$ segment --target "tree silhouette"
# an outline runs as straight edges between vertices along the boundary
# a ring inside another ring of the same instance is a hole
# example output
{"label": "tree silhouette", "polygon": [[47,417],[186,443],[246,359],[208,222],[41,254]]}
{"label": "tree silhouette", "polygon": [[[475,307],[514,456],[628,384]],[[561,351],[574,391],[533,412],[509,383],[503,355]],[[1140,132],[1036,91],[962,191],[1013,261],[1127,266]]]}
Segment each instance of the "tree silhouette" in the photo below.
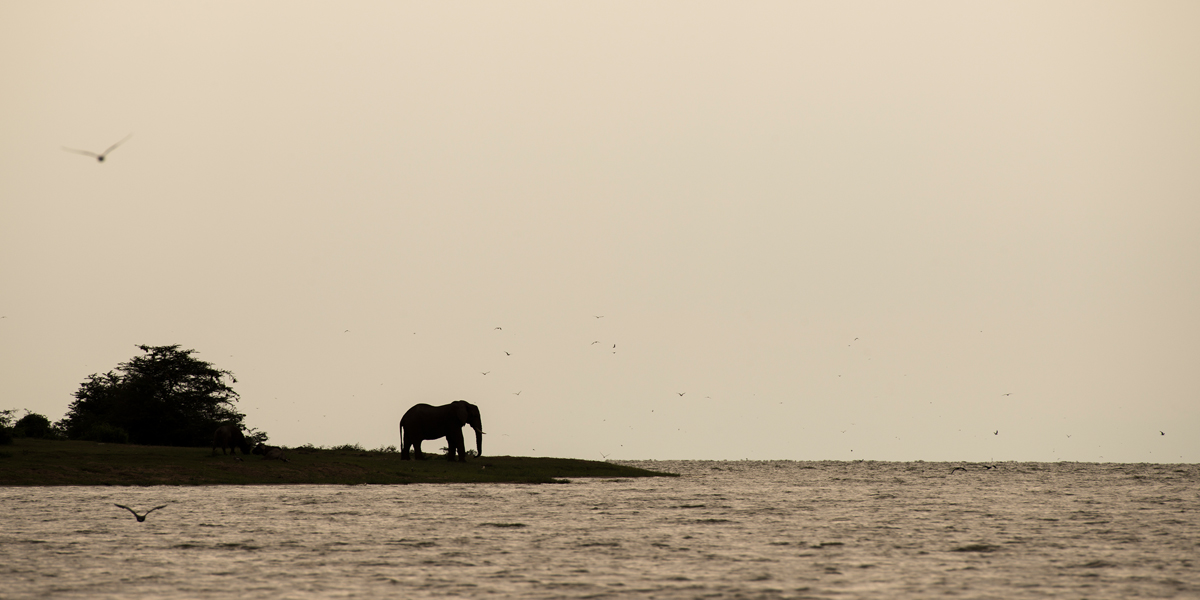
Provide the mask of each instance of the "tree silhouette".
{"label": "tree silhouette", "polygon": [[241,424],[245,416],[233,408],[240,396],[228,385],[237,381],[231,372],[217,369],[210,364],[193,357],[194,350],[180,350],[180,345],[164,346],[138,345],[145,355],[136,356],[108,373],[90,375],[77,391],[65,417],[57,425],[69,438],[154,445],[203,446],[211,443],[214,430],[223,423]]}

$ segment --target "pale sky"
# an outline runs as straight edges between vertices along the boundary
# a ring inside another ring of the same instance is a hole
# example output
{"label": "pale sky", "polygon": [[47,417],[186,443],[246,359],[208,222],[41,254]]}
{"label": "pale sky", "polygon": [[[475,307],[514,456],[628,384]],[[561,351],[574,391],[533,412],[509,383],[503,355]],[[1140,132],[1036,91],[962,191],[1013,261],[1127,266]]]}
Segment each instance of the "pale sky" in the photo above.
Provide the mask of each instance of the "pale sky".
{"label": "pale sky", "polygon": [[[117,2],[0,2],[0,406],[61,418],[81,382],[141,353],[135,346],[177,344],[236,376],[246,422],[280,445],[399,445],[397,422],[411,404],[470,400],[482,410],[486,454],[625,459],[716,459],[1198,462],[1200,453],[1200,6],[1195,2],[211,2]],[[103,164],[61,147],[99,151],[133,133]]]}

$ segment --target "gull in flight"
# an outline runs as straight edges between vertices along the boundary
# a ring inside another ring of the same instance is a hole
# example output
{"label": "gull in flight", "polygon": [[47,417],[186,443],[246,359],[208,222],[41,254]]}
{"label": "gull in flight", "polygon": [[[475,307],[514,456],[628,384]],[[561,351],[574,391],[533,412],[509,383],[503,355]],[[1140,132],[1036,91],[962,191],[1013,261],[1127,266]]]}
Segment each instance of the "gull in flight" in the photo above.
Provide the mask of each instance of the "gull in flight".
{"label": "gull in flight", "polygon": [[161,509],[166,507],[167,505],[158,506],[151,509],[140,515],[130,507],[118,504],[115,504],[115,506],[126,509],[132,513],[136,518],[138,522],[144,522],[146,518],[149,514],[155,510]]}
{"label": "gull in flight", "polygon": [[129,139],[132,135],[132,133],[123,139],[109,147],[101,153],[98,154],[90,151],[63,147],[64,150],[96,158],[98,162],[103,162],[108,154]]}

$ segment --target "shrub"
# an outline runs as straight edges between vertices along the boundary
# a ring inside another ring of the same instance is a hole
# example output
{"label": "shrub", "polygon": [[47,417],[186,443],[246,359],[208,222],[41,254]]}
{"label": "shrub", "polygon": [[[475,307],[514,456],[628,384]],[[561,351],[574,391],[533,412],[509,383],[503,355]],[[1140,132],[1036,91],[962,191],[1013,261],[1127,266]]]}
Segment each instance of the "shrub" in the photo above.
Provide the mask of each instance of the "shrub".
{"label": "shrub", "polygon": [[90,441],[94,441],[104,443],[115,443],[124,444],[129,442],[129,435],[124,429],[105,423],[99,423],[91,427],[86,434],[83,439]]}
{"label": "shrub", "polygon": [[18,437],[42,438],[53,437],[53,430],[51,426],[51,422],[45,416],[27,411],[27,414],[17,421],[13,428],[14,434]]}
{"label": "shrub", "polygon": [[230,423],[242,426],[244,415],[233,408],[239,397],[230,385],[236,381],[231,373],[194,357],[195,350],[182,350],[178,345],[153,347],[141,345],[139,349],[146,353],[119,365],[115,371],[89,376],[74,394],[75,400],[58,426],[72,439],[91,439],[98,436],[113,436],[115,431],[122,432],[116,436],[140,444],[187,446],[205,446],[211,443],[214,430],[220,425]]}
{"label": "shrub", "polygon": [[15,411],[14,409],[10,409],[6,410],[0,410],[0,445],[13,444],[13,432],[11,428],[12,420],[12,416]]}

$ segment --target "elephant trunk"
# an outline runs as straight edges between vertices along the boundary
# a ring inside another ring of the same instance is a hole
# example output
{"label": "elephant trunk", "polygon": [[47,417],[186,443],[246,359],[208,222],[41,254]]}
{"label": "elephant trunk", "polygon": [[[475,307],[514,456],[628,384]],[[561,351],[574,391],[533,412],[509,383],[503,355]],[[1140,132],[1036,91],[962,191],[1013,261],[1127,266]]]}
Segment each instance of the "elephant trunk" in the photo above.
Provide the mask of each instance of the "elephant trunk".
{"label": "elephant trunk", "polygon": [[477,427],[472,427],[475,429],[476,445],[477,456],[482,456],[482,437],[483,433],[481,424]]}

